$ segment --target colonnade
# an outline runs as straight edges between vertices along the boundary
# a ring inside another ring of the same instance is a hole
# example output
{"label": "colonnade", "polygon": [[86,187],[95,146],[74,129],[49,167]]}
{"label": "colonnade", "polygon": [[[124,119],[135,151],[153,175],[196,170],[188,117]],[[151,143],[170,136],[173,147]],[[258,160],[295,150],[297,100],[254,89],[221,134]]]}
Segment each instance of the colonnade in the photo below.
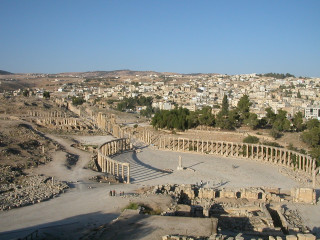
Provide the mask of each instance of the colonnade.
{"label": "colonnade", "polygon": [[59,118],[66,118],[67,116],[67,114],[63,112],[59,111],[42,112],[38,111],[28,111],[28,115],[34,117],[43,117],[50,118],[48,117]]}
{"label": "colonnade", "polygon": [[126,181],[126,183],[130,183],[130,165],[131,164],[127,163],[120,162],[111,158],[112,155],[120,153],[123,151],[132,149],[132,144],[131,144],[129,139],[125,138],[120,138],[122,139],[118,139],[107,142],[100,146],[98,150],[98,164],[101,169],[102,172],[105,172],[121,178],[124,181]]}
{"label": "colonnade", "polygon": [[45,126],[63,129],[70,129],[81,130],[92,129],[92,127],[89,122],[88,124],[84,122],[78,118],[62,118],[58,117],[54,118],[53,117],[50,117],[46,118],[40,118],[36,119],[36,123],[39,125],[43,125]]}
{"label": "colonnade", "polygon": [[110,114],[108,117],[107,115],[100,112],[99,112],[97,117],[96,120],[97,127],[106,131],[113,135],[115,137],[119,138],[123,138],[126,136],[126,132],[116,123],[115,116],[114,114]]}
{"label": "colonnade", "polygon": [[316,167],[316,160],[307,155],[298,153],[284,148],[255,144],[238,143],[219,141],[212,141],[196,139],[178,138],[167,138],[162,136],[158,142],[159,149],[165,149],[175,151],[204,153],[205,154],[214,154],[229,157],[246,158],[259,161],[272,163],[289,167],[312,174]]}
{"label": "colonnade", "polygon": [[[299,170],[307,173],[311,175],[317,174],[316,167],[316,159],[314,159],[310,156],[283,148],[269,146],[265,145],[255,144],[238,143],[221,141],[194,139],[169,137],[164,135],[161,135],[145,129],[143,129],[132,136],[148,144],[152,144],[160,149],[182,152],[195,152],[205,154],[213,154],[228,157],[245,158],[263,162],[269,162],[278,165],[285,166],[294,170]],[[131,137],[131,133],[123,129],[117,124],[115,122],[115,118],[111,116],[108,120],[106,115],[99,113],[97,118],[98,126],[99,125],[112,134],[117,137],[127,135]]]}
{"label": "colonnade", "polygon": [[288,167],[297,170],[303,171],[311,175],[314,174],[316,167],[316,160],[310,156],[283,148],[269,146],[257,144],[236,143],[232,142],[219,141],[196,139],[180,138],[168,137],[163,135],[155,134],[147,129],[138,134],[137,136],[140,140],[148,144],[152,144],[156,146],[160,149],[182,152],[195,152],[205,154],[213,154],[228,157],[245,158],[263,162],[267,162]]}

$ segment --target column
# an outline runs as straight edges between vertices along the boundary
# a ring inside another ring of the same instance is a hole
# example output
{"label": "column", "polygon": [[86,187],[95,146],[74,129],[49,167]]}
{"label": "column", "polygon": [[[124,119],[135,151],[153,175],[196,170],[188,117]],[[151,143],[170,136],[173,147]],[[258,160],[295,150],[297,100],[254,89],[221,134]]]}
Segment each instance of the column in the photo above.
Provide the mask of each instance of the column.
{"label": "column", "polygon": [[203,152],[204,144],[203,139],[201,143],[202,144],[201,151],[203,154],[204,150]]}
{"label": "column", "polygon": [[117,176],[119,176],[119,163],[117,163]]}
{"label": "column", "polygon": [[130,183],[130,165],[127,165],[127,183]]}
{"label": "column", "polygon": [[124,166],[125,165],[121,164],[121,175],[123,182],[125,180],[124,175]]}

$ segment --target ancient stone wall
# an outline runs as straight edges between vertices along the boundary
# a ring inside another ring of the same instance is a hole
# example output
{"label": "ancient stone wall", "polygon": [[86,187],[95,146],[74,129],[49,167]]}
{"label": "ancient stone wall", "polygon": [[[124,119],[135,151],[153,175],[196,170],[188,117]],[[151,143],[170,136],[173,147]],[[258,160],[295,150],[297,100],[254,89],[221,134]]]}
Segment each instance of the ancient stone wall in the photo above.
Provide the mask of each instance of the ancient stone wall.
{"label": "ancient stone wall", "polygon": [[[210,238],[196,237],[189,236],[173,235],[168,235],[162,236],[162,240],[182,240],[186,239],[191,240],[205,240],[203,239],[214,240],[244,240],[244,238],[239,234],[240,235],[235,237],[226,235],[218,234],[214,234],[209,237]],[[316,237],[312,234],[304,234],[300,233],[296,235],[286,235],[285,237],[281,236],[269,236],[268,239],[271,240],[284,240],[282,239],[289,240],[316,240]],[[256,238],[252,237],[251,239],[253,240],[258,239],[264,239],[262,238]]]}
{"label": "ancient stone wall", "polygon": [[108,132],[115,137],[119,138],[123,138],[128,137],[126,138],[131,138],[131,134],[120,126],[120,125],[116,123],[116,118],[114,114],[108,114],[110,115],[103,114],[100,112],[99,112],[96,118],[96,123],[97,127],[104,130]]}
{"label": "ancient stone wall", "polygon": [[260,187],[256,188],[256,187],[233,189],[235,188],[224,188],[220,189],[212,188],[205,188],[198,185],[194,185],[188,184],[184,185],[170,184],[165,185],[161,185],[153,187],[152,193],[156,193],[167,194],[172,195],[176,197],[184,195],[190,200],[210,200],[226,198],[233,199],[239,199],[258,200],[265,203],[268,202],[281,202],[285,201],[301,203],[316,204],[316,194],[314,189],[310,188],[295,188],[291,189],[290,195],[282,193],[281,189],[273,189]]}
{"label": "ancient stone wall", "polygon": [[98,165],[102,172],[105,172],[121,178],[123,182],[130,183],[130,165],[129,163],[125,163],[115,160],[111,158],[112,155],[120,153],[124,151],[132,149],[132,144],[131,144],[129,139],[125,138],[120,138],[122,139],[118,139],[107,142],[100,146],[98,150]]}
{"label": "ancient stone wall", "polygon": [[69,117],[67,113],[58,111],[43,112],[41,111],[29,111],[28,114],[33,118],[35,118],[35,122],[39,125],[44,126],[50,128],[65,130],[90,130],[94,128],[93,124],[90,122],[80,118]]}

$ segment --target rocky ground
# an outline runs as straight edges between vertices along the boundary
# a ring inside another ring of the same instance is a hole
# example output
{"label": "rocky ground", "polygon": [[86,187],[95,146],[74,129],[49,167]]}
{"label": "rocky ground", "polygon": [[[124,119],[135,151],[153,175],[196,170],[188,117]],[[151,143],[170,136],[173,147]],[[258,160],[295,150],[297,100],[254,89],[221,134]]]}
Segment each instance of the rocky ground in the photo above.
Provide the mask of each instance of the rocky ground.
{"label": "rocky ground", "polygon": [[24,175],[20,169],[15,169],[9,166],[4,167],[0,167],[1,174],[0,179],[0,209],[1,211],[24,206],[44,201],[54,197],[64,191],[64,189],[68,188],[68,184],[55,180],[53,178],[39,175],[31,176]]}

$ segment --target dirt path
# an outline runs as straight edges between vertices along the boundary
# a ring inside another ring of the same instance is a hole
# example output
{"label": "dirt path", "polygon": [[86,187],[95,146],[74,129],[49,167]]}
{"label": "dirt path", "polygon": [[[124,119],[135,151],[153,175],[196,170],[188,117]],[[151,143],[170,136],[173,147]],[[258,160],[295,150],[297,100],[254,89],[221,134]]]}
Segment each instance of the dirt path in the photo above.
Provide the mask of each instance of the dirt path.
{"label": "dirt path", "polygon": [[[53,176],[60,180],[65,181],[73,182],[82,181],[86,180],[92,176],[96,175],[98,174],[90,170],[84,168],[90,160],[91,154],[75,148],[71,147],[71,145],[73,142],[68,139],[64,139],[56,136],[47,134],[46,136],[62,145],[66,149],[63,151],[58,151],[53,154],[53,161],[45,165],[33,169],[28,173],[40,174],[44,174],[49,176]],[[66,160],[67,158],[67,153],[71,153],[78,159],[75,165],[68,168],[68,164]]]}

